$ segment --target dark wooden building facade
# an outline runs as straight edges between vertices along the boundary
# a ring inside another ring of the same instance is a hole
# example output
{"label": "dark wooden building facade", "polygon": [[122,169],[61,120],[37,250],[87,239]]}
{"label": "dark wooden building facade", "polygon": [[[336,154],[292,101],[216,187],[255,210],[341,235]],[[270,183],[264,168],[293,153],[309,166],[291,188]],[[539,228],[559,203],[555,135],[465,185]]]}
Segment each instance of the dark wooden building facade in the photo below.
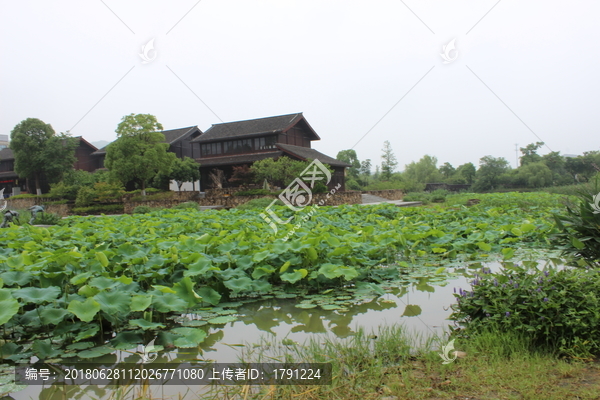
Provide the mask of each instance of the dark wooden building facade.
{"label": "dark wooden building facade", "polygon": [[204,190],[211,187],[210,173],[218,169],[223,171],[225,175],[224,187],[235,185],[227,182],[232,175],[234,166],[250,165],[254,162],[268,158],[276,159],[283,156],[302,161],[317,159],[324,164],[328,164],[334,171],[332,178],[328,185],[331,188],[341,185],[340,190],[345,190],[345,169],[350,165],[319,152],[311,148],[311,142],[320,139],[301,113],[218,124],[213,125],[201,135],[191,142],[197,146],[193,151],[197,155],[196,161],[200,164],[201,180],[201,189]]}

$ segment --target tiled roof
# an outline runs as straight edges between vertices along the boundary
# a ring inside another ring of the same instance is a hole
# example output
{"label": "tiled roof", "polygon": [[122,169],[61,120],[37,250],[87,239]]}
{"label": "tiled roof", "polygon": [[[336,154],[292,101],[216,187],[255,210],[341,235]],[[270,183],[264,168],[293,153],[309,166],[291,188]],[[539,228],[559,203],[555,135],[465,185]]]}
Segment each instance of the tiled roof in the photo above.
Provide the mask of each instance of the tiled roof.
{"label": "tiled roof", "polygon": [[221,139],[229,139],[241,137],[254,136],[280,133],[290,128],[300,121],[304,120],[308,128],[314,135],[315,140],[320,139],[304,119],[302,113],[297,113],[278,116],[231,122],[218,124],[214,124],[200,136],[193,141],[198,142],[202,142],[213,141]]}
{"label": "tiled roof", "polygon": [[[176,142],[181,138],[188,134],[197,129],[202,133],[197,126],[189,126],[191,127],[180,128],[169,130],[161,131],[165,137],[165,143],[172,144]],[[108,145],[92,153],[92,155],[102,155],[106,154],[106,148]]]}
{"label": "tiled roof", "polygon": [[[175,142],[179,139],[183,137],[187,134],[196,129],[200,129],[196,126],[191,126],[189,127],[181,128],[163,131],[162,132],[165,136],[165,142],[169,144],[173,144]],[[201,130],[200,133],[202,133]]]}
{"label": "tiled roof", "polygon": [[303,160],[312,159],[312,160],[317,159],[321,162],[333,166],[346,167],[350,167],[351,165],[342,161],[335,159],[324,154],[314,149],[310,148],[291,145],[278,143],[275,145],[286,153],[293,155]]}

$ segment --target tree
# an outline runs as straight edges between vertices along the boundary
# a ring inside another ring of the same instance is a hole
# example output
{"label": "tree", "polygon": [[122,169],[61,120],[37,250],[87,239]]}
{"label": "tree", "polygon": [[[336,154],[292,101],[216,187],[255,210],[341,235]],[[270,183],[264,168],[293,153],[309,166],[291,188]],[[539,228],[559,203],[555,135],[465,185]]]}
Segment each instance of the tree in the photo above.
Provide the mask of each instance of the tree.
{"label": "tree", "polygon": [[42,194],[40,183],[43,176],[50,183],[59,182],[64,173],[72,169],[76,159],[74,154],[78,143],[76,139],[62,133],[57,136],[51,125],[35,118],[28,118],[15,126],[11,132],[11,141],[10,146],[15,156],[15,170],[20,177],[34,179],[36,191],[38,195]]}
{"label": "tree", "polygon": [[480,168],[477,170],[476,179],[474,190],[479,191],[483,191],[493,189],[500,183],[500,177],[509,170],[509,162],[505,159],[501,157],[497,158],[490,156],[485,156],[480,159]]}
{"label": "tree", "polygon": [[189,157],[184,157],[183,159],[177,158],[173,161],[171,165],[169,174],[169,178],[174,180],[178,186],[178,191],[181,191],[181,187],[184,182],[194,182],[200,178],[199,165],[196,161]]}
{"label": "tree", "polygon": [[520,161],[520,165],[523,166],[529,163],[538,162],[542,160],[541,156],[537,154],[537,150],[541,148],[545,144],[542,142],[537,142],[535,143],[529,144],[525,147],[520,149],[522,154]]}
{"label": "tree", "polygon": [[338,153],[336,157],[337,160],[345,162],[351,165],[348,170],[348,176],[356,179],[358,177],[361,164],[357,157],[355,150],[350,149],[348,150],[343,150]]}
{"label": "tree", "polygon": [[372,164],[370,159],[367,159],[361,162],[361,166],[359,172],[359,179],[361,182],[363,186],[368,185],[371,175],[371,168]]}
{"label": "tree", "polygon": [[534,188],[550,186],[552,185],[552,171],[542,162],[535,162],[533,163],[529,163],[517,169],[516,183],[529,187]]}
{"label": "tree", "polygon": [[[255,175],[255,182],[260,183],[264,182],[265,179],[271,184],[277,185],[283,188],[288,186],[295,178],[299,178],[301,174],[310,164],[313,160],[299,161],[284,156],[276,160],[270,158],[258,161],[253,163],[251,169]],[[327,165],[324,166],[333,174],[332,169]]]}
{"label": "tree", "polygon": [[559,152],[551,152],[541,157],[543,162],[552,172],[553,176],[553,185],[565,185],[569,184],[573,182],[573,178],[568,172],[566,168],[566,162],[565,157],[561,156]]}
{"label": "tree", "polygon": [[176,158],[175,154],[168,152],[168,144],[164,143],[165,137],[160,131],[164,128],[151,114],[131,114],[124,117],[116,130],[118,139],[106,147],[106,154],[105,165],[113,177],[125,184],[131,181],[136,182],[140,187],[145,197],[147,183],[159,173],[168,175],[172,163]]}
{"label": "tree", "polygon": [[384,143],[384,146],[382,150],[382,155],[381,176],[382,180],[389,180],[396,167],[398,163],[396,158],[391,147],[390,142],[386,140]]}
{"label": "tree", "polygon": [[443,176],[445,180],[449,180],[455,173],[456,171],[454,167],[448,162],[446,162],[441,166],[439,167],[439,171]]}
{"label": "tree", "polygon": [[475,178],[476,174],[476,168],[474,164],[470,162],[466,163],[459,166],[456,171],[456,175],[463,177],[468,184],[472,184]]}
{"label": "tree", "polygon": [[255,174],[251,169],[249,165],[242,165],[240,166],[232,166],[233,173],[231,177],[228,181],[235,184],[247,185],[255,181]]}
{"label": "tree", "polygon": [[438,182],[442,180],[442,175],[437,168],[437,158],[429,155],[425,155],[417,162],[412,162],[405,166],[404,176],[407,181],[411,181],[422,184]]}

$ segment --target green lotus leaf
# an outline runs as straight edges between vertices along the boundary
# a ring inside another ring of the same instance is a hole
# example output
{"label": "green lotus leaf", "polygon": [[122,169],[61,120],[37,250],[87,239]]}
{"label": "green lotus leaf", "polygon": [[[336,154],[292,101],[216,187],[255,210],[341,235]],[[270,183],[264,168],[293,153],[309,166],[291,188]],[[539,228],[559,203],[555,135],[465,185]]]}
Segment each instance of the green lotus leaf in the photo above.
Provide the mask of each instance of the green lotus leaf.
{"label": "green lotus leaf", "polygon": [[204,330],[200,329],[184,327],[172,329],[173,333],[184,337],[175,339],[174,344],[176,347],[185,348],[196,347],[200,343],[204,341],[207,336],[207,334]]}
{"label": "green lotus leaf", "polygon": [[51,302],[55,300],[61,293],[61,289],[56,286],[48,286],[50,287],[42,288],[29,287],[15,290],[12,293],[13,296],[22,300],[27,303],[41,304],[47,302]]}
{"label": "green lotus leaf", "polygon": [[187,307],[187,302],[181,299],[177,295],[170,293],[163,293],[165,294],[153,296],[152,303],[156,310],[163,313],[172,312],[180,312],[184,311]]}
{"label": "green lotus leaf", "polygon": [[308,303],[300,303],[295,305],[296,308],[305,309],[311,309],[317,307],[317,305],[316,304]]}
{"label": "green lotus leaf", "polygon": [[102,291],[93,297],[98,303],[102,311],[110,315],[124,315],[129,313],[130,309],[130,294],[120,291],[106,292],[108,291]]}
{"label": "green lotus leaf", "polygon": [[231,279],[224,282],[224,285],[235,293],[238,293],[246,291],[252,291],[252,279],[248,277],[244,276],[239,278]]}
{"label": "green lotus leaf", "polygon": [[40,310],[40,315],[42,323],[48,325],[56,325],[60,323],[65,317],[70,312],[66,309],[49,308],[45,308],[42,310]]}
{"label": "green lotus leaf", "polygon": [[10,290],[6,289],[0,289],[0,325],[2,325],[9,321],[14,315],[18,313],[20,306],[18,301],[11,296]]}
{"label": "green lotus leaf", "polygon": [[197,292],[200,297],[201,295],[202,301],[203,301],[208,303],[214,305],[218,304],[221,298],[221,295],[215,290],[209,287],[201,287]]}
{"label": "green lotus leaf", "polygon": [[4,282],[5,286],[13,286],[15,285],[20,286],[24,286],[30,283],[33,277],[33,276],[30,272],[22,271],[9,271],[1,274],[0,275]]}
{"label": "green lotus leaf", "polygon": [[207,323],[214,324],[224,324],[235,321],[239,318],[229,315],[225,315],[227,316],[221,316],[209,319]]}
{"label": "green lotus leaf", "polygon": [[81,320],[85,322],[91,322],[100,309],[100,305],[97,301],[90,297],[83,302],[76,300],[72,300],[69,304],[68,311],[74,314]]}
{"label": "green lotus leaf", "polygon": [[88,358],[95,358],[100,357],[104,355],[112,353],[114,350],[105,346],[98,346],[100,347],[96,347],[89,350],[84,350],[77,353],[77,356],[81,358],[87,359]]}
{"label": "green lotus leaf", "polygon": [[67,346],[65,347],[69,350],[84,350],[90,348],[94,346],[94,343],[92,342],[77,342],[79,343],[74,343]]}
{"label": "green lotus leaf", "polygon": [[144,330],[153,329],[164,328],[165,326],[166,325],[160,323],[147,321],[144,319],[136,319],[128,321],[130,325],[139,327],[143,329]]}
{"label": "green lotus leaf", "polygon": [[47,341],[36,340],[32,346],[32,350],[35,355],[42,360],[44,360],[55,357],[61,354],[60,350],[53,348],[52,344],[49,340]]}
{"label": "green lotus leaf", "polygon": [[99,325],[97,324],[89,324],[91,325],[86,325],[86,329],[79,332],[76,336],[74,340],[79,341],[91,338],[96,336],[100,329]]}
{"label": "green lotus leaf", "polygon": [[144,311],[151,305],[152,301],[152,295],[134,295],[133,297],[132,295],[130,307],[131,311]]}
{"label": "green lotus leaf", "polygon": [[309,272],[305,269],[299,269],[292,272],[285,273],[280,275],[281,280],[289,283],[294,284],[305,277],[308,273]]}

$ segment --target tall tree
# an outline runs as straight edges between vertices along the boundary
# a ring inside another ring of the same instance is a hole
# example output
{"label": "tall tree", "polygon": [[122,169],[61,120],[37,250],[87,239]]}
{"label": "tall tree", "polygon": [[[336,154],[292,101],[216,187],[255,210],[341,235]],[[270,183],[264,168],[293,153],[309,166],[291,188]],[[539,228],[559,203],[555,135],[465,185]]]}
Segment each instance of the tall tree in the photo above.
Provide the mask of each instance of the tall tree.
{"label": "tall tree", "polygon": [[522,155],[520,161],[521,167],[529,163],[540,162],[543,158],[537,154],[537,150],[541,148],[545,144],[542,142],[538,142],[529,144],[525,147],[520,149]]}
{"label": "tall tree", "polygon": [[36,191],[38,195],[42,194],[40,183],[43,176],[50,183],[58,182],[64,173],[72,169],[76,159],[74,154],[78,143],[76,139],[62,133],[57,135],[51,125],[35,118],[28,118],[15,126],[11,132],[11,141],[10,146],[15,156],[15,170],[20,177],[34,179]]}
{"label": "tall tree", "polygon": [[106,153],[105,165],[115,180],[120,180],[124,185],[131,181],[138,183],[145,197],[147,183],[159,173],[168,175],[172,163],[176,158],[175,154],[168,152],[169,145],[164,143],[165,137],[160,131],[164,128],[157,120],[155,116],[148,114],[132,114],[124,116],[116,130],[117,140],[107,146]]}
{"label": "tall tree", "polygon": [[172,162],[169,174],[169,178],[174,180],[178,186],[178,191],[181,191],[181,187],[184,182],[195,182],[200,178],[199,165],[196,161],[189,157],[184,157],[183,159],[175,158],[176,159]]}
{"label": "tall tree", "polygon": [[437,158],[429,155],[425,155],[417,162],[412,162],[405,167],[404,175],[406,179],[422,184],[438,182],[442,180],[442,175],[437,168]]}
{"label": "tall tree", "polygon": [[470,162],[461,165],[457,168],[456,173],[458,175],[465,179],[466,183],[471,184],[472,184],[475,178],[476,174],[476,168],[474,164]]}
{"label": "tall tree", "polygon": [[490,156],[485,156],[480,159],[480,166],[477,172],[476,178],[477,178],[474,189],[478,191],[483,191],[493,189],[499,184],[501,175],[509,171],[509,163],[506,159],[501,157],[497,158]]}
{"label": "tall tree", "polygon": [[347,150],[343,150],[339,152],[336,157],[337,160],[345,162],[351,165],[348,170],[348,176],[354,178],[358,178],[359,172],[361,165],[360,161],[359,161],[355,150],[351,149]]}
{"label": "tall tree", "polygon": [[389,180],[396,167],[398,163],[396,158],[393,152],[390,142],[386,140],[383,147],[382,151],[381,180]]}
{"label": "tall tree", "polygon": [[456,171],[454,167],[448,162],[445,162],[442,166],[438,167],[440,172],[443,176],[445,180],[449,180],[455,173]]}

